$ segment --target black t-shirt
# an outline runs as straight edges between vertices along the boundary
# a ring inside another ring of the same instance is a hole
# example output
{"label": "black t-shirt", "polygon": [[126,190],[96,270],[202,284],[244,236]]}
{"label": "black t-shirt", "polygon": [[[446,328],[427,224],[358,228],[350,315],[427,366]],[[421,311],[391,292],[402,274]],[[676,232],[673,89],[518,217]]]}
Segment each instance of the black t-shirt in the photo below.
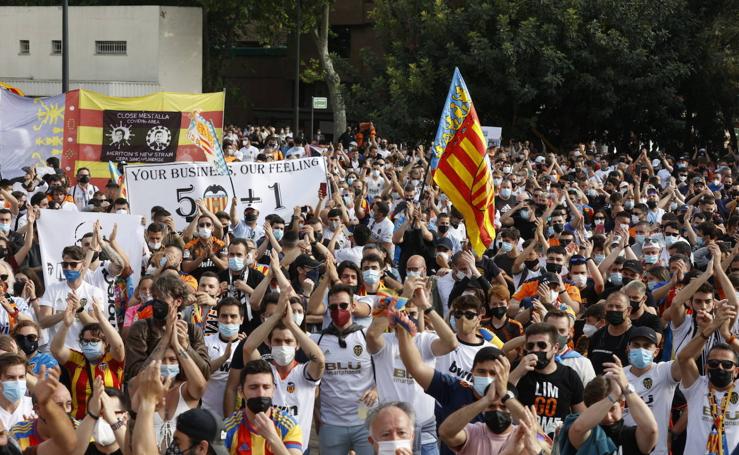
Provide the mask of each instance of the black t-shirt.
{"label": "black t-shirt", "polygon": [[[233,297],[240,301],[244,306],[244,320],[240,328],[239,332],[251,333],[259,322],[259,315],[257,311],[252,311],[252,323],[247,316],[248,312],[245,306],[249,304],[246,295],[237,289],[234,283],[239,280],[244,280],[244,273],[237,275],[232,275],[228,269],[219,273],[219,282],[228,284],[226,292],[222,297]],[[246,277],[245,283],[253,289],[265,278],[263,274],[257,270],[249,268]]]}
{"label": "black t-shirt", "polygon": [[514,196],[510,196],[507,200],[503,199],[499,194],[495,198],[495,209],[500,211],[501,215],[506,213],[518,204]]}
{"label": "black t-shirt", "polygon": [[638,319],[632,321],[633,326],[640,327],[647,327],[652,328],[655,332],[660,333],[664,330],[662,324],[660,317],[656,315],[645,311]]}
{"label": "black t-shirt", "polygon": [[581,305],[586,308],[596,303],[601,299],[595,290],[594,283],[592,279],[588,278],[584,289],[580,289]]}
{"label": "black t-shirt", "polygon": [[536,228],[536,224],[528,220],[524,220],[520,215],[520,210],[513,214],[514,227],[518,229],[522,239],[527,240],[533,238],[535,233]]}
{"label": "black t-shirt", "polygon": [[427,242],[423,237],[421,229],[409,229],[404,233],[403,240],[396,245],[400,248],[400,254],[398,270],[402,279],[405,279],[406,269],[406,264],[409,258],[414,255],[419,255],[423,257],[425,261],[427,270],[430,270],[434,264],[434,246],[433,239]]}
{"label": "black t-shirt", "polygon": [[520,379],[517,385],[519,401],[526,406],[534,405],[538,420],[545,433],[552,434],[566,416],[570,414],[572,405],[582,403],[584,387],[577,373],[570,367],[557,363],[557,370],[550,374],[543,374],[532,370]]}
{"label": "black t-shirt", "polygon": [[90,442],[87,449],[84,454],[87,455],[123,455],[123,453],[120,448],[117,450],[109,454],[105,454],[97,449],[94,442]]}
{"label": "black t-shirt", "polygon": [[616,450],[613,454],[620,454],[647,455],[642,453],[639,449],[636,438],[636,426],[628,426],[624,425],[614,434],[609,434],[609,436],[613,442],[620,450]]}
{"label": "black t-shirt", "polygon": [[590,340],[587,357],[589,358],[594,368],[596,375],[602,375],[604,367],[603,362],[613,362],[613,354],[617,355],[621,361],[623,366],[629,365],[627,349],[628,341],[630,333],[633,328],[633,325],[623,334],[619,336],[613,336],[608,333],[608,324],[593,334]]}

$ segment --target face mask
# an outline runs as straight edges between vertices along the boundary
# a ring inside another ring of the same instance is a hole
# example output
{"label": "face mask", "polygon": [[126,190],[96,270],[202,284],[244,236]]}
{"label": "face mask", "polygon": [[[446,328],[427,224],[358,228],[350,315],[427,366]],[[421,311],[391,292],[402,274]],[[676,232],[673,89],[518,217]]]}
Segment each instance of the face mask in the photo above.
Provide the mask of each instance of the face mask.
{"label": "face mask", "polygon": [[7,224],[3,223],[1,224],[0,225],[0,231],[7,234],[10,230],[10,224]]}
{"label": "face mask", "polygon": [[[680,182],[685,182],[687,179],[687,175],[679,175],[678,178]],[[678,164],[677,167],[680,168],[685,167]]]}
{"label": "face mask", "polygon": [[651,255],[645,255],[644,258],[644,262],[647,264],[653,264],[657,263],[658,259],[658,255],[654,254],[649,254]]}
{"label": "face mask", "polygon": [[527,209],[523,209],[519,211],[519,213],[522,219],[528,220],[529,218],[529,210]]}
{"label": "face mask", "polygon": [[486,388],[495,381],[492,377],[483,376],[479,376],[473,375],[473,388],[476,393],[480,396],[484,396]]}
{"label": "face mask", "polygon": [[708,377],[710,382],[714,387],[721,388],[727,387],[731,383],[733,379],[733,372],[731,371],[723,370],[719,368],[715,369],[709,368],[708,371]]}
{"label": "face mask", "polygon": [[232,257],[228,259],[228,266],[231,271],[236,272],[242,270],[244,267],[244,261],[240,258],[234,257]]}
{"label": "face mask", "polygon": [[83,354],[87,359],[89,361],[93,361],[99,359],[103,354],[104,350],[103,343],[100,341],[91,344],[81,345],[81,349]]}
{"label": "face mask", "polygon": [[550,289],[549,294],[552,301],[552,302],[556,302],[558,298],[559,294],[560,293],[556,290],[554,290]]}
{"label": "face mask", "polygon": [[269,410],[272,406],[272,397],[254,397],[246,400],[246,405],[249,410],[256,414],[261,412],[265,412]]}
{"label": "face mask", "polygon": [[198,231],[198,236],[201,238],[206,239],[211,237],[212,233],[211,229],[207,228],[199,228]]}
{"label": "face mask", "polygon": [[279,241],[283,238],[284,232],[284,230],[282,229],[275,229],[274,231],[273,229],[273,234],[276,240]]}
{"label": "face mask", "polygon": [[604,219],[597,219],[593,221],[596,226],[598,225],[602,225],[606,222],[605,221]]}
{"label": "face mask", "polygon": [[244,220],[246,224],[251,223],[256,221],[257,220],[257,216],[254,214],[247,214],[249,215],[245,215]]}
{"label": "face mask", "polygon": [[510,174],[512,170],[511,166],[504,166],[502,169],[504,174]]}
{"label": "face mask", "polygon": [[20,401],[22,397],[26,395],[27,385],[25,380],[8,380],[6,381],[2,381],[3,391],[3,396],[9,401],[14,403]]}
{"label": "face mask", "polygon": [[154,242],[148,241],[147,244],[149,246],[150,250],[157,250],[161,248],[162,244],[161,242]]}
{"label": "face mask", "polygon": [[230,339],[237,335],[240,327],[239,324],[230,324],[218,323],[218,327],[220,335],[224,338]]}
{"label": "face mask", "polygon": [[149,275],[153,275],[156,273],[157,269],[157,267],[153,265],[149,265],[146,269],[146,274]]}
{"label": "face mask", "polygon": [[376,270],[367,270],[363,271],[363,278],[366,283],[370,285],[373,285],[379,282],[380,278],[380,272]]}
{"label": "face mask", "polygon": [[640,244],[644,242],[645,238],[645,235],[643,234],[636,234],[635,237],[635,241]]}
{"label": "face mask", "polygon": [[647,201],[647,205],[650,210],[652,210],[656,209],[657,205],[657,202],[655,201]]}
{"label": "face mask", "polygon": [[[629,210],[633,209],[634,205],[634,201],[632,200],[628,200],[624,202],[624,208],[628,210]],[[637,219],[638,221],[638,216]]]}
{"label": "face mask", "polygon": [[350,177],[348,178],[347,179],[347,183],[350,187],[353,184],[356,179],[354,177]]}
{"label": "face mask", "polygon": [[589,338],[596,332],[597,332],[598,328],[594,325],[590,324],[585,324],[583,327],[583,335],[584,335]]}
{"label": "face mask", "polygon": [[466,275],[463,271],[459,270],[454,272],[453,276],[456,281],[459,281],[463,280],[466,276]]}
{"label": "face mask", "polygon": [[31,356],[31,354],[38,350],[38,336],[32,335],[37,338],[33,341],[29,340],[28,336],[24,336],[19,334],[15,336],[16,343],[27,356]]}
{"label": "face mask", "polygon": [[115,434],[109,423],[103,419],[97,419],[92,435],[96,443],[104,447],[110,446],[116,442]]}
{"label": "face mask", "polygon": [[169,305],[165,302],[155,299],[152,303],[153,314],[153,318],[162,321],[166,319],[169,309]]}
{"label": "face mask", "polygon": [[490,309],[490,315],[498,319],[502,319],[506,314],[507,312],[507,308],[505,307],[497,307]]}
{"label": "face mask", "polygon": [[374,176],[375,178],[380,176],[380,174],[379,170],[372,170],[371,174],[373,178]]}
{"label": "face mask", "polygon": [[449,226],[447,225],[440,225],[436,227],[438,228],[437,229],[440,234],[444,234],[449,231]]}
{"label": "face mask", "polygon": [[537,357],[537,361],[535,367],[535,369],[539,369],[540,370],[545,368],[550,362],[550,361],[547,357],[548,353],[541,351],[534,352],[534,353]]}
{"label": "face mask", "polygon": [[484,413],[484,420],[489,430],[496,434],[500,434],[506,431],[510,427],[511,423],[511,417],[509,413],[501,410],[497,410],[495,411],[488,411]]}
{"label": "face mask", "polygon": [[622,224],[620,225],[622,230],[624,230],[628,231],[630,227],[630,225],[628,224]]}
{"label": "face mask", "polygon": [[166,378],[174,377],[178,375],[180,371],[179,364],[160,364],[160,375]]}
{"label": "face mask", "polygon": [[396,455],[398,449],[406,449],[411,452],[412,446],[412,440],[391,440],[387,441],[377,441],[378,448],[377,455]]}
{"label": "face mask", "polygon": [[502,242],[500,246],[502,251],[505,253],[512,251],[513,247],[513,246],[511,243],[507,242]]}
{"label": "face mask", "polygon": [[597,263],[595,264],[599,264],[605,259],[605,255],[601,254],[599,254],[593,256],[593,260]]}
{"label": "face mask", "polygon": [[578,288],[583,288],[586,286],[587,282],[587,275],[580,274],[578,275],[571,276],[572,281],[573,281]]}
{"label": "face mask", "polygon": [[503,188],[502,190],[501,188],[500,194],[503,198],[508,199],[511,195],[512,192],[510,188]]}
{"label": "face mask", "polygon": [[672,202],[671,204],[670,202],[669,210],[671,211],[675,211],[678,207],[678,203],[674,202]]}
{"label": "face mask", "polygon": [[670,246],[678,240],[678,237],[673,235],[667,235],[669,236],[665,236],[665,242],[668,247]]}
{"label": "face mask", "polygon": [[629,350],[629,363],[637,368],[643,369],[649,366],[653,361],[653,355],[651,351],[647,349],[642,348],[638,348]]}
{"label": "face mask", "polygon": [[549,272],[553,273],[560,274],[562,270],[562,266],[561,264],[551,263],[546,263],[546,271]]}
{"label": "face mask", "polygon": [[529,270],[534,270],[538,269],[540,262],[538,259],[533,259],[535,260],[530,260],[524,261],[524,263]]}
{"label": "face mask", "polygon": [[564,228],[564,225],[562,224],[557,223],[552,225],[552,228],[555,233],[559,233],[563,232]]}
{"label": "face mask", "polygon": [[271,354],[272,358],[278,365],[283,366],[289,365],[293,361],[295,357],[296,349],[294,346],[272,346],[271,350]]}
{"label": "face mask", "polygon": [[88,175],[83,175],[78,178],[78,180],[79,182],[85,184],[89,182],[90,178]]}
{"label": "face mask", "polygon": [[406,273],[406,277],[409,278],[420,278],[421,276],[421,272],[419,271],[407,271]]}
{"label": "face mask", "polygon": [[303,313],[299,313],[293,312],[293,320],[297,326],[301,326],[302,323],[304,319],[304,315]]}
{"label": "face mask", "polygon": [[621,285],[623,281],[622,273],[618,272],[614,272],[610,274],[609,275],[609,279],[611,283],[617,286]]}
{"label": "face mask", "polygon": [[501,185],[502,181],[502,179],[500,178],[495,178],[493,179],[494,185],[495,187],[499,187]]}
{"label": "face mask", "polygon": [[633,278],[627,277],[623,277],[622,280],[623,285],[625,285],[633,281]]}
{"label": "face mask", "polygon": [[624,321],[624,315],[622,311],[608,311],[606,312],[606,316],[605,318],[608,323],[612,325],[619,325],[623,323]]}
{"label": "face mask", "polygon": [[342,327],[346,325],[349,321],[351,314],[349,309],[343,310],[339,308],[330,311],[330,316],[333,323],[338,327]]}
{"label": "face mask", "polygon": [[78,270],[63,270],[63,275],[64,273],[65,278],[68,282],[72,282],[75,281],[80,278],[81,272]]}
{"label": "face mask", "polygon": [[340,228],[341,224],[340,222],[333,221],[329,223],[329,229],[333,232],[335,232]]}
{"label": "face mask", "polygon": [[566,335],[558,335],[557,337],[557,341],[559,345],[559,349],[561,350],[567,347],[568,345],[569,337]]}

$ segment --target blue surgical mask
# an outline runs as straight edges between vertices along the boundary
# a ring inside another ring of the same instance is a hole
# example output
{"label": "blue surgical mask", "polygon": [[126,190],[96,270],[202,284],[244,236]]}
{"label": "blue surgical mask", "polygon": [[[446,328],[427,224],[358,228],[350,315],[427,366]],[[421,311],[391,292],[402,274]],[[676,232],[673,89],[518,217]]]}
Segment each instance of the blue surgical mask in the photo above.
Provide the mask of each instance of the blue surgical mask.
{"label": "blue surgical mask", "polygon": [[236,257],[232,257],[228,259],[228,266],[230,270],[236,272],[242,270],[244,267],[244,261],[241,259]]}
{"label": "blue surgical mask", "polygon": [[593,256],[593,260],[594,260],[596,264],[600,264],[605,258],[605,255],[601,254],[598,254]]}
{"label": "blue surgical mask", "polygon": [[284,232],[284,230],[282,229],[274,229],[273,231],[273,235],[277,241],[279,241],[283,238]]}
{"label": "blue surgical mask", "polygon": [[225,338],[231,338],[238,334],[239,328],[240,328],[239,324],[229,324],[219,323],[218,325],[219,333]]}
{"label": "blue surgical mask", "polygon": [[506,199],[510,197],[512,192],[510,188],[502,188],[500,191],[500,195],[504,198]]}
{"label": "blue surgical mask", "polygon": [[104,351],[104,347],[102,341],[92,343],[88,344],[80,344],[81,349],[83,354],[88,361],[93,361],[99,359],[103,355]]}
{"label": "blue surgical mask", "polygon": [[658,259],[658,255],[654,254],[650,254],[648,255],[644,255],[644,262],[647,264],[653,264],[657,263]]}
{"label": "blue surgical mask", "polygon": [[518,211],[522,219],[528,220],[529,218],[529,210],[527,209],[523,209]]}
{"label": "blue surgical mask", "polygon": [[494,379],[493,377],[481,376],[477,376],[473,375],[473,388],[476,393],[480,396],[484,396],[486,388],[493,383]]}
{"label": "blue surgical mask", "polygon": [[644,242],[645,238],[645,235],[643,234],[636,234],[635,237],[635,241],[640,244]]}
{"label": "blue surgical mask", "polygon": [[513,248],[513,246],[511,243],[507,242],[502,242],[500,246],[501,250],[506,253],[510,252]]}
{"label": "blue surgical mask", "polygon": [[614,272],[609,275],[609,279],[613,284],[618,286],[622,284],[623,280],[622,274],[619,272]]}
{"label": "blue surgical mask", "polygon": [[642,369],[648,367],[653,361],[653,354],[650,350],[642,348],[637,348],[629,350],[629,360],[630,364],[637,368]]}
{"label": "blue surgical mask", "polygon": [[26,395],[27,387],[26,380],[8,380],[2,381],[3,391],[3,396],[9,401],[14,403],[20,401],[22,397]]}
{"label": "blue surgical mask", "polygon": [[0,231],[7,234],[10,230],[11,226],[12,225],[3,223],[4,224],[0,224]]}
{"label": "blue surgical mask", "polygon": [[379,282],[380,278],[380,272],[376,270],[370,270],[372,269],[363,271],[363,278],[366,283],[370,285],[373,285]]}
{"label": "blue surgical mask", "polygon": [[81,272],[78,270],[63,270],[63,275],[64,273],[65,278],[68,282],[72,282],[80,278]]}
{"label": "blue surgical mask", "polygon": [[160,364],[160,375],[166,378],[173,377],[177,376],[180,371],[179,364]]}

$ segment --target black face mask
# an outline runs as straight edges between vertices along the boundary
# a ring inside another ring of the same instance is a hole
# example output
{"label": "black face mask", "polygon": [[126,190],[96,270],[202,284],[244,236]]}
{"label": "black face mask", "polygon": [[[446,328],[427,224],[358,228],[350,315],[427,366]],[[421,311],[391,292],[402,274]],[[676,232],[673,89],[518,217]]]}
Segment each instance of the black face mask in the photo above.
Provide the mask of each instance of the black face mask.
{"label": "black face mask", "polygon": [[89,182],[90,178],[88,175],[82,175],[84,176],[80,176],[78,179],[79,182],[85,184]]}
{"label": "black face mask", "polygon": [[496,318],[501,319],[506,315],[507,309],[506,307],[496,307],[490,309],[490,315]]}
{"label": "black face mask", "polygon": [[625,318],[624,319],[624,315],[622,311],[608,311],[606,312],[606,316],[605,318],[608,323],[612,325],[619,325],[623,323]]}
{"label": "black face mask", "polygon": [[624,277],[622,279],[622,286],[627,284],[634,280],[632,279],[634,278],[630,278]]}
{"label": "black face mask", "polygon": [[554,231],[554,232],[559,233],[563,232],[564,228],[564,225],[562,224],[556,223],[558,224],[553,224],[552,227]]}
{"label": "black face mask", "polygon": [[638,311],[638,310],[641,305],[641,300],[636,301],[634,300],[630,300],[630,305],[632,309],[633,312]]}
{"label": "black face mask", "polygon": [[323,236],[322,232],[314,232],[315,241],[320,243],[322,240]]}
{"label": "black face mask", "polygon": [[[38,349],[38,338],[34,335],[29,335],[25,336],[20,334],[15,336],[15,340],[17,344],[26,355],[29,356]],[[32,342],[28,337],[33,337],[35,338]]]}
{"label": "black face mask", "polygon": [[623,419],[622,419],[610,425],[600,425],[608,437],[612,439],[620,440],[620,435],[624,424]]}
{"label": "black face mask", "polygon": [[529,270],[534,270],[538,269],[539,264],[539,260],[537,259],[533,259],[535,260],[530,260],[524,261],[524,262],[526,266]]}
{"label": "black face mask", "polygon": [[271,408],[272,404],[272,399],[269,397],[254,397],[246,400],[246,405],[249,410],[256,414],[260,412],[265,412]]}
{"label": "black face mask", "polygon": [[167,303],[157,299],[153,299],[151,303],[153,311],[153,318],[160,321],[164,321],[167,317],[169,309],[169,305]]}
{"label": "black face mask", "polygon": [[440,234],[443,234],[449,231],[449,226],[447,225],[441,225],[437,226],[437,229]]}
{"label": "black face mask", "polygon": [[23,292],[25,286],[25,282],[20,282],[16,281],[14,284],[13,289],[13,295],[16,296],[21,296]]}
{"label": "black face mask", "polygon": [[535,367],[535,369],[542,369],[546,367],[550,362],[550,359],[546,356],[548,355],[546,352],[542,351],[539,351],[535,352],[529,352],[528,354],[534,353],[537,357],[537,361]]}
{"label": "black face mask", "polygon": [[546,271],[549,272],[553,273],[560,274],[562,270],[562,265],[560,264],[550,263],[546,263]]}
{"label": "black face mask", "polygon": [[714,369],[710,368],[708,370],[708,377],[710,382],[714,387],[721,388],[727,387],[731,383],[733,379],[733,372],[725,370],[718,368]]}
{"label": "black face mask", "polygon": [[496,434],[500,434],[507,430],[511,424],[511,417],[509,413],[504,411],[498,410],[494,411],[488,411],[484,413],[484,420],[489,430]]}
{"label": "black face mask", "polygon": [[245,215],[245,221],[246,223],[250,223],[255,221],[257,220],[257,216],[253,214],[248,214],[250,215]]}
{"label": "black face mask", "polygon": [[655,201],[648,201],[647,204],[648,208],[652,210],[654,210],[657,206],[657,202]]}

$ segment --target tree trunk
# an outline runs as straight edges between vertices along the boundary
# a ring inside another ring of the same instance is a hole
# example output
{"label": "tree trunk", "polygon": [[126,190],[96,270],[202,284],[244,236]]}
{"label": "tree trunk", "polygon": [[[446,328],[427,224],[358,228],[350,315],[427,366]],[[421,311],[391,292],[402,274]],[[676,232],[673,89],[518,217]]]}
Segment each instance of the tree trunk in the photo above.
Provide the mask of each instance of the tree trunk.
{"label": "tree trunk", "polygon": [[346,130],[346,107],[341,88],[341,82],[340,77],[334,66],[328,47],[330,2],[327,2],[324,8],[322,17],[318,25],[318,29],[314,31],[313,37],[318,53],[318,57],[324,73],[324,80],[327,85],[329,92],[329,101],[333,114],[333,142],[336,142],[341,134]]}

